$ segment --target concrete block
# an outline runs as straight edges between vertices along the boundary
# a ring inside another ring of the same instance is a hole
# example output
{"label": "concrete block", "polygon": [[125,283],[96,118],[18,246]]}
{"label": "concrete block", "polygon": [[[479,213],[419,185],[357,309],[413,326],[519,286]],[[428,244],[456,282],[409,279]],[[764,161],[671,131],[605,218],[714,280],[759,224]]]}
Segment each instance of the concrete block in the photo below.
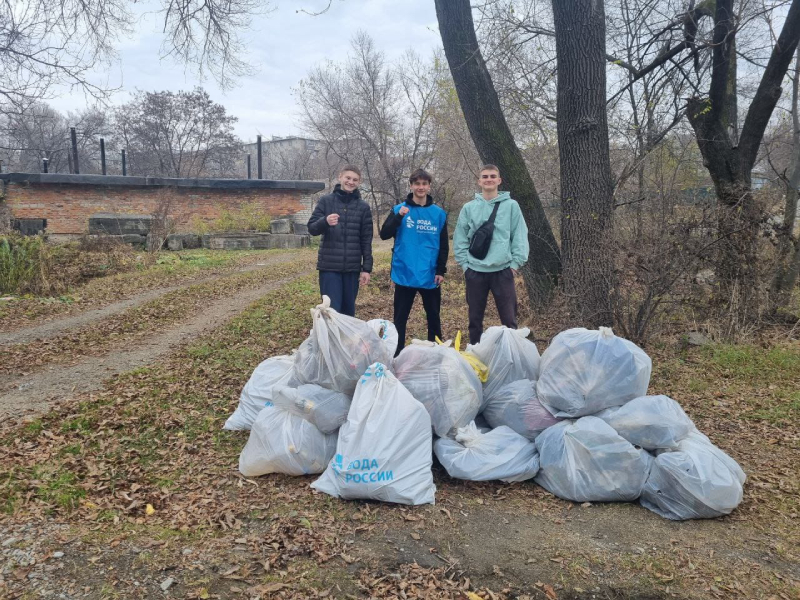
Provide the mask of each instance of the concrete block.
{"label": "concrete block", "polygon": [[287,234],[291,233],[291,222],[287,219],[273,219],[271,222],[271,234]]}
{"label": "concrete block", "polygon": [[172,251],[178,251],[186,249],[193,249],[202,247],[202,243],[201,236],[196,234],[171,234],[167,236],[166,244],[167,242],[167,248]]}
{"label": "concrete block", "polygon": [[89,234],[123,235],[130,234],[143,235],[147,235],[150,231],[152,225],[153,217],[148,215],[115,214],[109,213],[99,213],[92,215],[89,219]]}
{"label": "concrete block", "polygon": [[305,236],[309,235],[308,228],[306,223],[294,222],[293,225],[293,233],[297,235],[301,235]]}

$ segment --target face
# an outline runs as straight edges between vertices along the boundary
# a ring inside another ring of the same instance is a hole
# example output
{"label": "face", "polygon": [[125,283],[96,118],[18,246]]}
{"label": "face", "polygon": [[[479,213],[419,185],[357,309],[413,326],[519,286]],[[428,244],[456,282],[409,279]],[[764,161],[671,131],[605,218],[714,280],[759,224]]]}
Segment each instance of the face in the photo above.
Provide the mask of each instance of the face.
{"label": "face", "polygon": [[495,191],[502,182],[499,172],[492,170],[482,170],[479,175],[478,184],[482,191]]}
{"label": "face", "polygon": [[431,183],[425,180],[418,179],[413,182],[410,185],[413,194],[416,199],[425,199],[430,192],[431,187]]}
{"label": "face", "polygon": [[346,192],[351,193],[357,188],[360,183],[361,177],[357,173],[350,171],[343,171],[339,176],[339,182],[342,189]]}

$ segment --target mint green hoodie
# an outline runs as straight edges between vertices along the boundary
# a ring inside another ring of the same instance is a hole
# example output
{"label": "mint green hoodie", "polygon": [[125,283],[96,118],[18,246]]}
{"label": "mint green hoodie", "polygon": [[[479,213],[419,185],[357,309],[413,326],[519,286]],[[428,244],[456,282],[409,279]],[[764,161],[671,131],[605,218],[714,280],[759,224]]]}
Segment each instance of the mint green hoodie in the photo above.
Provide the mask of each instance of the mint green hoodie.
{"label": "mint green hoodie", "polygon": [[[528,260],[529,248],[527,227],[517,202],[511,198],[509,192],[504,191],[491,201],[484,200],[482,193],[476,193],[474,199],[463,206],[459,215],[453,239],[455,260],[465,272],[467,268],[482,272],[496,272],[510,267],[516,270]],[[491,246],[486,257],[480,260],[471,255],[468,250],[470,241],[475,231],[490,217],[495,203],[500,203],[495,220],[495,226]]]}

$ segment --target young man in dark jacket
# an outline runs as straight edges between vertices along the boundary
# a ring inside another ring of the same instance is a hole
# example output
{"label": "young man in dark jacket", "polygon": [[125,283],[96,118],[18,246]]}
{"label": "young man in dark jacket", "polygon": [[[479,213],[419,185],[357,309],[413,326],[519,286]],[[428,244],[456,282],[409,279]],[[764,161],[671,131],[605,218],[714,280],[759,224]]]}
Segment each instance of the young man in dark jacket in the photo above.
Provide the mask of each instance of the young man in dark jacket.
{"label": "young man in dark jacket", "polygon": [[442,338],[440,314],[441,298],[441,284],[445,276],[449,249],[447,226],[447,216],[444,210],[434,204],[430,193],[432,177],[425,171],[419,168],[410,175],[409,182],[412,191],[403,203],[392,208],[380,231],[381,239],[395,238],[392,260],[391,277],[395,284],[394,303],[394,324],[398,332],[398,343],[395,356],[404,348],[407,321],[417,293],[421,296],[427,320],[428,340],[433,341],[437,337]]}
{"label": "young man in dark jacket", "polygon": [[358,188],[361,178],[359,169],[351,165],[344,166],[339,175],[339,182],[332,193],[320,198],[307,226],[311,235],[322,235],[317,264],[321,294],[329,296],[332,308],[343,314],[355,317],[355,304],[359,285],[368,285],[373,264],[372,249],[373,229],[371,211],[368,204],[361,198]]}

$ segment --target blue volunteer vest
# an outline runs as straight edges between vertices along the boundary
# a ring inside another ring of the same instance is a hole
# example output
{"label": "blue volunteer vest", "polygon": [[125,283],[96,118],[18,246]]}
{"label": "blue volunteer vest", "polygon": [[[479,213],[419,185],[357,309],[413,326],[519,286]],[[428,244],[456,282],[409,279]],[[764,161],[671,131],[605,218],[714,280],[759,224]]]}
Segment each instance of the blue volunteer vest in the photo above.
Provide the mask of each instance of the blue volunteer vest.
{"label": "blue volunteer vest", "polygon": [[434,282],[437,260],[440,248],[440,236],[446,220],[446,212],[441,208],[433,204],[429,206],[420,206],[409,203],[404,203],[394,207],[393,211],[396,215],[402,207],[407,205],[410,209],[397,229],[392,260],[391,278],[397,284],[410,287],[431,289],[436,287]]}

